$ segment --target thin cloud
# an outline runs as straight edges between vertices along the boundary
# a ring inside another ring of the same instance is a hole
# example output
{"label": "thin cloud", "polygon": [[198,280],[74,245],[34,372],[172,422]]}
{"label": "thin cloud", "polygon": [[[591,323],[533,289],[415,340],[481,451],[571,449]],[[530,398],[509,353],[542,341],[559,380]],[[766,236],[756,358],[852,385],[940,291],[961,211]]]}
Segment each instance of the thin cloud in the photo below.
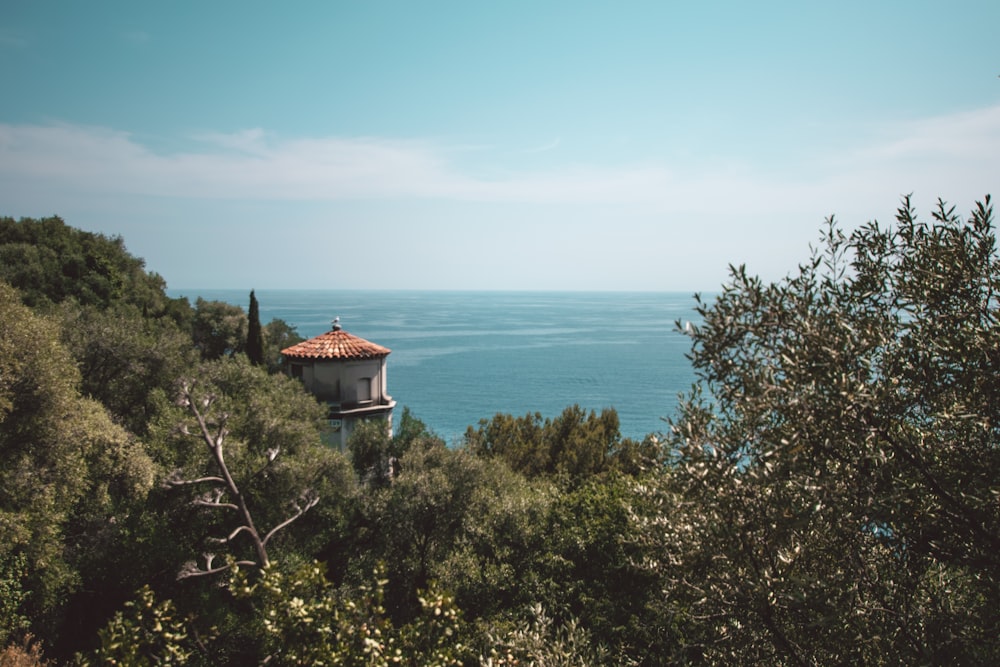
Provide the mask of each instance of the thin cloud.
{"label": "thin cloud", "polygon": [[829,180],[832,190],[841,193],[865,193],[869,196],[876,196],[879,185],[893,187],[900,194],[914,192],[921,206],[928,205],[939,196],[963,206],[983,197],[998,186],[995,156],[1000,149],[1000,104],[990,107],[900,123],[882,130],[883,140],[838,157],[839,166]]}
{"label": "thin cloud", "polygon": [[993,161],[996,155],[988,152],[991,147],[995,148],[1000,140],[1000,105],[986,108],[960,112],[946,116],[915,120],[902,123],[895,128],[887,128],[885,133],[895,135],[889,141],[861,153],[860,157],[882,160],[903,160],[933,157],[949,157],[967,159],[986,157]]}
{"label": "thin cloud", "polygon": [[817,207],[865,211],[903,193],[922,190],[928,197],[940,195],[957,202],[980,197],[996,184],[993,157],[1000,149],[1000,105],[884,127],[879,139],[852,150],[808,156],[780,176],[757,169],[751,159],[719,159],[694,165],[651,160],[624,166],[571,163],[545,170],[509,169],[486,178],[474,175],[467,165],[490,163],[491,149],[460,150],[440,142],[362,137],[281,138],[258,128],[231,133],[206,133],[193,137],[193,149],[170,153],[155,152],[125,131],[67,124],[31,125],[0,124],[0,197],[14,198],[23,190],[214,199],[319,201],[408,199],[555,204],[601,203],[641,207],[654,212],[696,214],[710,210],[716,213],[815,211]]}
{"label": "thin cloud", "polygon": [[268,151],[265,142],[265,131],[261,128],[252,128],[245,130],[228,134],[213,132],[198,134],[193,138],[197,141],[227,149],[252,155],[267,155]]}
{"label": "thin cloud", "polygon": [[641,199],[650,186],[666,177],[661,168],[637,167],[622,170],[572,166],[555,172],[518,174],[492,180],[469,177],[447,159],[451,150],[420,141],[333,137],[280,140],[258,129],[229,134],[215,133],[196,136],[199,150],[159,155],[137,141],[128,133],[102,128],[61,124],[44,126],[0,125],[0,172],[6,181],[47,181],[53,185],[77,190],[184,197],[317,200],[400,198],[409,197],[479,201],[551,201],[586,200],[616,201]]}

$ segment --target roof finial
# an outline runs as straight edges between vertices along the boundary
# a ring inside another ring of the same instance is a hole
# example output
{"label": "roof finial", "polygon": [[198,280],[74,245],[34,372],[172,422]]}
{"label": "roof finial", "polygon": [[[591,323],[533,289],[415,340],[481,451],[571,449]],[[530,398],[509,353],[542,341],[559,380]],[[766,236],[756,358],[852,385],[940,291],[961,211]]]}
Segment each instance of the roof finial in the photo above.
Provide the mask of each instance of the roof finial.
{"label": "roof finial", "polygon": [[338,316],[333,319],[332,323],[333,331],[337,331],[341,330],[340,317]]}

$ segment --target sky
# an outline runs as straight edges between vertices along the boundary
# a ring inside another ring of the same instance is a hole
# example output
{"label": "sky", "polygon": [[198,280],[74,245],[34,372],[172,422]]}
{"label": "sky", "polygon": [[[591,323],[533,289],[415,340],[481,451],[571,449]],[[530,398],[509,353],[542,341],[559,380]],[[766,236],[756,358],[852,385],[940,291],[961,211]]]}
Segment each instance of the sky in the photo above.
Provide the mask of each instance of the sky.
{"label": "sky", "polygon": [[939,196],[966,212],[987,193],[1000,194],[1000,1],[827,2],[451,1],[148,2],[3,0],[0,17],[0,214],[17,218],[57,215],[74,227],[119,237],[173,288],[717,291],[733,263],[772,281],[787,275],[807,259],[825,218],[833,214],[848,231],[872,219],[890,223],[902,195],[910,194],[925,218]]}

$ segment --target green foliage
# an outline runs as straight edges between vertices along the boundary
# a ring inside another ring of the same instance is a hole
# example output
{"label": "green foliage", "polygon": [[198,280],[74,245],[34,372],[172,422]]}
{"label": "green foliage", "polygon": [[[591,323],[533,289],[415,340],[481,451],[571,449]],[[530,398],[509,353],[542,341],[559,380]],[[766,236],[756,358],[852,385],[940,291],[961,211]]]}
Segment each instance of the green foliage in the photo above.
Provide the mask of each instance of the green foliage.
{"label": "green foliage", "polygon": [[576,480],[603,471],[609,467],[609,459],[619,445],[620,437],[618,414],[614,409],[605,409],[598,415],[592,411],[588,414],[578,404],[565,409],[561,415],[553,419],[543,419],[539,413],[529,414],[519,418],[506,414],[498,414],[489,420],[481,420],[478,429],[469,427],[465,435],[465,446],[481,457],[501,459],[514,470],[530,477],[544,476],[561,476]]}
{"label": "green foliage", "polygon": [[660,437],[655,434],[649,434],[641,440],[625,438],[618,442],[610,458],[610,469],[632,477],[640,477],[649,472],[660,469],[668,459],[668,454],[662,444]]}
{"label": "green foliage", "polygon": [[[389,585],[386,604],[396,622],[408,622],[419,610],[419,593],[436,581],[443,589],[453,591],[460,606],[476,617],[497,612],[513,600],[528,602],[537,586],[527,565],[534,549],[542,543],[548,495],[529,487],[526,481],[503,465],[486,461],[466,451],[449,449],[438,439],[427,435],[413,438],[398,460],[397,474],[381,485],[369,485],[361,496],[349,538],[340,550],[353,555],[346,566],[356,579],[379,563],[385,563]],[[416,421],[400,429],[399,438],[423,429]]]}
{"label": "green foliage", "polygon": [[[278,374],[280,349],[298,340],[294,329],[277,319],[261,330],[263,365],[243,356],[256,315],[223,303],[172,301],[120,241],[77,231],[57,220],[0,222],[0,274],[24,289],[0,288],[0,646],[35,631],[59,660],[83,648],[134,589],[149,583],[100,633],[101,648],[85,660],[110,664],[228,663],[384,665],[525,664],[994,664],[1000,656],[1000,395],[1000,264],[988,198],[965,222],[941,202],[929,223],[918,221],[906,199],[892,229],[870,223],[848,236],[830,221],[812,258],[784,280],[767,285],[739,267],[716,301],[698,304],[701,323],[687,330],[699,383],[685,399],[665,441],[621,439],[616,412],[568,408],[557,417],[497,415],[468,430],[464,449],[450,449],[406,409],[394,438],[381,422],[357,428],[349,445],[351,459],[321,444],[325,410],[296,381]],[[227,569],[242,560],[254,564],[213,582],[174,581],[180,562],[214,550]],[[26,644],[1,655],[41,665],[41,651]],[[279,564],[254,556],[249,519]],[[320,504],[289,524],[303,493]],[[206,452],[214,439],[225,440],[224,466]],[[175,404],[177,378],[187,378],[186,405]],[[208,438],[198,436],[192,405],[203,415]],[[156,477],[185,489],[150,489]],[[199,637],[195,627],[220,627]]]}
{"label": "green foliage", "polygon": [[249,304],[247,337],[245,347],[246,353],[248,357],[253,365],[260,365],[264,363],[264,338],[259,316],[259,305],[253,290],[251,290]]}
{"label": "green foliage", "polygon": [[117,522],[136,502],[141,502],[152,483],[153,466],[140,445],[110,419],[101,405],[78,395],[79,374],[71,357],[60,343],[56,326],[22,306],[17,292],[0,283],[0,457],[5,462],[0,471],[0,559],[12,553],[23,553],[27,560],[25,610],[37,628],[49,630],[63,608],[66,594],[78,586],[78,566],[113,547],[119,537]]}
{"label": "green foliage", "polygon": [[366,420],[358,422],[348,439],[347,446],[351,462],[358,479],[369,485],[383,486],[390,481],[390,459],[396,457],[397,451],[385,422],[381,420]]}
{"label": "green foliage", "polygon": [[183,320],[186,302],[176,303],[164,294],[164,281],[157,275],[144,271],[144,261],[128,253],[121,237],[112,238],[71,228],[58,217],[39,219],[22,218],[20,222],[8,217],[0,217],[0,279],[17,288],[26,304],[35,307],[58,304],[71,299],[84,306],[108,307],[117,304],[131,304],[150,317],[168,317]]}
{"label": "green foliage", "polygon": [[23,553],[8,553],[0,555],[0,646],[5,646],[16,636],[28,630],[29,626],[29,619],[25,616],[22,607],[26,594],[23,586],[28,572],[26,559]]}
{"label": "green foliage", "polygon": [[562,624],[556,624],[539,604],[530,608],[530,616],[525,622],[505,631],[493,631],[488,634],[488,649],[480,658],[480,667],[512,667],[518,665],[531,665],[537,667],[577,667],[583,665],[604,665],[613,664],[605,649],[593,645],[590,634],[573,619]]}
{"label": "green foliage", "polygon": [[417,441],[440,440],[429,428],[425,423],[414,415],[408,407],[404,406],[398,427],[393,435],[393,448],[392,455],[401,456]]}
{"label": "green foliage", "polygon": [[353,430],[347,444],[353,466],[358,477],[368,485],[383,486],[389,483],[393,474],[393,468],[414,442],[425,441],[441,441],[427,429],[425,424],[411,414],[408,408],[404,407],[398,432],[391,436],[385,422],[380,419],[361,421]]}
{"label": "green foliage", "polygon": [[539,575],[544,587],[536,599],[560,620],[574,619],[602,642],[625,653],[632,653],[640,664],[655,656],[656,652],[644,652],[650,642],[646,607],[659,598],[658,579],[639,565],[644,552],[636,546],[635,523],[631,520],[638,501],[634,492],[634,479],[618,474],[589,478],[577,488],[559,494],[552,504],[546,523],[546,543],[537,552]]}
{"label": "green foliage", "polygon": [[130,667],[151,667],[155,665],[185,665],[190,663],[195,655],[204,648],[200,645],[212,636],[200,637],[194,632],[191,619],[181,617],[173,603],[169,600],[158,602],[152,590],[147,586],[138,591],[136,600],[125,602],[126,609],[115,614],[114,618],[99,632],[100,647],[92,656],[78,656],[78,662],[84,665],[118,665]]}
{"label": "green foliage", "polygon": [[[471,487],[455,494],[464,505],[449,508],[460,515],[455,532],[444,536],[440,561],[434,564],[430,576],[456,595],[456,601],[470,619],[486,619],[511,613],[542,599],[558,585],[547,578],[552,571],[547,566],[551,536],[549,515],[560,494],[554,485],[546,481],[529,481],[498,462],[486,461],[462,451],[450,465],[467,469],[463,475],[452,477],[447,467],[444,477]],[[404,475],[412,468],[404,459]]]}
{"label": "green foliage", "polygon": [[460,610],[455,604],[453,597],[432,588],[419,596],[420,614],[412,621],[399,630],[396,642],[398,648],[393,663],[420,667],[428,666],[443,667],[454,667],[465,664],[469,657],[469,648],[461,641],[466,631],[462,619]]}
{"label": "green foliage", "polygon": [[199,297],[196,301],[194,316],[192,324],[192,339],[199,350],[204,360],[213,360],[225,357],[232,357],[245,351],[248,324],[247,317],[241,308],[221,301],[208,301]]}
{"label": "green foliage", "polygon": [[186,299],[171,299],[164,294],[165,283],[159,276],[144,271],[144,261],[128,253],[122,239],[76,230],[54,217],[40,220],[0,218],[0,276],[18,289],[22,301],[40,312],[57,314],[62,331],[61,338],[79,364],[82,375],[81,392],[100,401],[122,423],[134,433],[142,435],[151,415],[151,392],[168,387],[191,362],[189,331],[193,314]]}
{"label": "green foliage", "polygon": [[281,351],[304,340],[298,333],[296,328],[279,318],[274,318],[263,328],[264,348],[264,361],[269,372],[276,373],[283,371],[283,367]]}
{"label": "green foliage", "polygon": [[464,628],[460,615],[449,596],[432,591],[421,597],[421,612],[413,622],[396,629],[381,604],[386,581],[377,570],[373,579],[351,588],[336,588],[329,583],[320,564],[313,562],[289,569],[273,564],[251,574],[237,566],[231,570],[226,588],[235,600],[251,613],[242,620],[254,630],[236,655],[226,652],[222,636],[215,627],[200,633],[195,619],[181,614],[172,600],[158,602],[153,592],[146,586],[100,632],[100,648],[88,656],[77,655],[78,664],[139,665],[253,663],[281,666],[304,665],[341,665],[347,667],[387,667],[391,665],[409,665],[413,667],[448,667],[462,665],[471,653],[460,641]]}
{"label": "green foliage", "polygon": [[337,595],[325,578],[319,565],[310,563],[287,576],[275,567],[267,567],[256,581],[251,582],[241,570],[236,572],[232,587],[238,597],[249,599],[256,605],[264,634],[263,648],[270,664],[285,665],[338,664],[365,666],[388,664],[389,648],[386,643],[390,624],[385,617],[381,601],[384,580],[376,579],[374,586],[361,586],[353,599],[345,599]]}
{"label": "green foliage", "polygon": [[104,308],[65,303],[58,311],[62,330],[62,340],[76,360],[82,376],[81,391],[102,403],[120,422],[136,435],[146,435],[149,421],[156,411],[156,392],[170,392],[178,378],[192,368],[197,359],[197,353],[192,347],[190,336],[169,318],[154,319],[146,317],[134,306],[122,305]]}
{"label": "green foliage", "polygon": [[[293,379],[284,376],[268,374],[265,370],[255,367],[244,357],[233,357],[203,363],[194,370],[189,380],[204,397],[212,397],[214,410],[227,415],[230,442],[235,448],[245,447],[253,456],[265,456],[269,450],[278,449],[284,454],[310,451],[319,446],[321,431],[325,424],[325,409]],[[198,447],[192,447],[190,438],[177,431],[177,425],[186,420],[186,408],[173,404],[161,404],[153,439],[160,444],[164,465],[184,465],[183,458],[194,452],[194,460],[200,460]]]}
{"label": "green foliage", "polygon": [[256,609],[263,633],[262,661],[275,665],[340,665],[356,667],[379,667],[393,665],[440,667],[460,665],[465,650],[457,640],[461,626],[458,612],[448,597],[438,593],[432,593],[422,598],[422,612],[414,622],[398,630],[393,627],[382,604],[386,581],[377,570],[373,582],[365,582],[353,590],[336,590],[327,581],[319,565],[312,562],[286,575],[275,565],[264,569],[260,577],[252,580],[241,570],[236,571],[230,586],[237,597],[249,601]]}
{"label": "green foliage", "polygon": [[631,536],[632,478],[608,470],[603,474],[580,478],[569,488],[553,482],[560,476],[543,476],[530,480],[511,470],[500,457],[481,457],[468,449],[452,450],[435,440],[417,438],[399,459],[399,473],[364,495],[360,521],[354,532],[360,557],[351,567],[365,571],[373,561],[385,563],[389,584],[385,603],[395,621],[405,622],[417,612],[417,591],[433,582],[455,594],[456,601],[468,619],[488,628],[508,627],[500,619],[539,603],[554,611],[559,623],[575,618],[603,641],[635,654],[647,639],[646,604],[657,595],[656,578],[631,562],[642,556]]}
{"label": "green foliage", "polygon": [[[203,363],[194,379],[185,380],[177,404],[165,403],[151,433],[159,460],[168,472],[164,486],[148,509],[157,517],[144,526],[145,558],[156,557],[145,566],[152,572],[165,571],[184,580],[194,576],[219,575],[234,566],[267,567],[272,552],[292,563],[302,562],[343,528],[343,505],[354,490],[353,479],[344,455],[323,446],[318,433],[326,413],[296,381],[283,376],[271,375],[242,356]],[[177,602],[179,608],[219,628],[220,640],[212,644],[210,662],[244,662],[256,655],[257,629],[246,605],[216,591],[217,587],[183,582],[160,582],[159,589]],[[307,513],[319,499],[326,505],[320,518]]]}
{"label": "green foliage", "polygon": [[370,540],[365,559],[360,562],[361,571],[369,570],[375,563],[384,562],[392,585],[387,603],[395,618],[407,621],[417,609],[417,591],[428,588],[462,530],[463,524],[475,486],[475,468],[468,465],[470,458],[446,448],[439,440],[423,440],[415,443],[400,461],[402,471],[389,485],[375,489],[365,497],[360,538]]}
{"label": "green foliage", "polygon": [[662,626],[672,628],[679,647],[675,656],[718,664],[986,664],[1000,657],[1000,513],[995,482],[1000,476],[1000,412],[998,299],[1000,272],[989,198],[964,222],[941,202],[929,223],[919,221],[905,198],[893,230],[871,222],[848,237],[830,220],[820,250],[794,274],[775,284],[765,284],[739,267],[715,303],[698,305],[703,322],[691,330],[693,364],[701,381],[671,425],[676,466],[642,488],[646,511],[636,515],[649,551],[645,561],[667,589],[658,611]]}
{"label": "green foliage", "polygon": [[[188,390],[179,405],[164,405],[152,433],[160,463],[171,472],[168,483],[186,487],[190,492],[177,491],[194,502],[194,517],[189,508],[180,509],[173,520],[187,524],[195,520],[205,538],[221,538],[232,530],[225,503],[245,503],[256,524],[269,530],[285,521],[314,498],[328,495],[333,499],[343,494],[344,468],[341,455],[323,446],[320,437],[325,411],[293,378],[269,374],[241,356],[203,363],[195,378],[187,381]],[[227,475],[223,474],[216,459],[207,451],[200,425],[192,422],[189,406],[193,403],[202,414],[211,433],[225,440],[224,459]],[[239,491],[240,499],[232,497],[232,488],[212,499],[213,481],[221,477],[232,480]],[[241,558],[256,558],[235,547]],[[186,480],[206,479],[206,483],[188,484]],[[186,545],[193,552],[196,544]]]}

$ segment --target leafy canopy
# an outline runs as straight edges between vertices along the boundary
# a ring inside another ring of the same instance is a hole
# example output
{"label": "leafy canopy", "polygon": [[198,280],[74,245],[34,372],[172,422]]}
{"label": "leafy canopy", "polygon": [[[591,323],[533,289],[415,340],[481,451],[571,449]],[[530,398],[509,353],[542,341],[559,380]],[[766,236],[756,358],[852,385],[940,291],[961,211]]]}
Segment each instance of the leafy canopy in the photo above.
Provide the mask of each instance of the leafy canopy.
{"label": "leafy canopy", "polygon": [[652,551],[648,561],[668,589],[660,612],[676,629],[687,654],[712,663],[821,664],[987,663],[1000,656],[1000,388],[999,265],[990,198],[977,205],[966,222],[940,201],[929,222],[920,221],[906,197],[891,229],[871,222],[848,236],[830,219],[814,256],[785,280],[767,285],[738,266],[718,299],[698,306],[702,322],[688,330],[693,342],[691,359],[700,381],[672,423],[673,466],[663,472],[658,486],[646,488],[653,511],[640,520]]}

